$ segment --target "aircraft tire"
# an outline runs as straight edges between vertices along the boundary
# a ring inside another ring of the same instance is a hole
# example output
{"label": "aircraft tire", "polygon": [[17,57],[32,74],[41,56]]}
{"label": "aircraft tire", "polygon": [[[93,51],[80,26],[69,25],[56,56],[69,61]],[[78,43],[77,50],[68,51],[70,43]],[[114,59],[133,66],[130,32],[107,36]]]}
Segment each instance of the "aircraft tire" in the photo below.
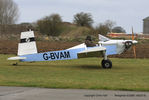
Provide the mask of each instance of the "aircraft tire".
{"label": "aircraft tire", "polygon": [[17,62],[12,64],[13,66],[17,66],[19,64]]}
{"label": "aircraft tire", "polygon": [[101,63],[102,64],[102,68],[107,69],[111,69],[112,67],[112,62],[108,59],[109,60],[105,60],[103,59]]}

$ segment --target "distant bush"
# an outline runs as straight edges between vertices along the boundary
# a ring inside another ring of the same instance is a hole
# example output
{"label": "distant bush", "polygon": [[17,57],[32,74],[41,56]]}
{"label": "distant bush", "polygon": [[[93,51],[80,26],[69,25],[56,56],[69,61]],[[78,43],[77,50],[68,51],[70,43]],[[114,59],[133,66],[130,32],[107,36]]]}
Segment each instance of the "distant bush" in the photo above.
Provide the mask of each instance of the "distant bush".
{"label": "distant bush", "polygon": [[44,18],[38,21],[37,22],[37,27],[40,32],[40,33],[45,34],[49,36],[56,36],[60,35],[61,30],[62,22],[61,16],[58,14],[53,14],[49,16],[47,16]]}
{"label": "distant bush", "polygon": [[93,22],[92,15],[90,13],[86,13],[82,12],[80,13],[76,13],[78,14],[74,15],[74,21],[73,22],[79,26],[83,26],[92,27]]}
{"label": "distant bush", "polygon": [[126,31],[120,26],[116,26],[118,27],[114,27],[112,30],[112,32],[117,33],[126,33]]}

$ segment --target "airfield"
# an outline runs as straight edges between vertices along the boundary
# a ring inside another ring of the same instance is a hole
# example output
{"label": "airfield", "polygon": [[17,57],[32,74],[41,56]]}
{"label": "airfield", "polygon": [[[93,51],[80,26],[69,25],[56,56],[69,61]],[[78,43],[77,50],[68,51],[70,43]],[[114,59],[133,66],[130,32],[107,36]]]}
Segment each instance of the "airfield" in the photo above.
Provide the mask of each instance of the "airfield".
{"label": "airfield", "polygon": [[84,89],[95,89],[116,90],[121,90],[142,91],[149,91],[149,72],[148,74],[149,66],[148,68],[149,63],[148,59],[126,59],[112,58],[113,64],[113,68],[111,69],[102,69],[100,63],[101,59],[99,58],[92,58],[73,60],[62,61],[42,62],[26,63],[20,62],[18,66],[12,66],[13,61],[7,61],[6,59],[11,56],[14,56],[12,55],[5,55],[1,54],[0,57],[1,61],[0,62],[0,85],[3,86],[13,86],[34,87],[53,88],[57,88]]}
{"label": "airfield", "polygon": [[[136,48],[137,54],[137,59],[134,59],[133,56],[132,49],[127,52],[120,55],[112,56],[109,58],[112,60],[113,64],[113,68],[111,69],[102,69],[100,62],[101,62],[102,58],[92,58],[72,60],[62,61],[41,62],[37,62],[29,63],[19,62],[19,66],[13,66],[11,65],[15,62],[13,61],[7,61],[7,58],[15,55],[17,51],[17,45],[18,41],[14,40],[6,41],[8,40],[1,40],[0,43],[0,60],[1,58],[0,65],[0,86],[6,86],[29,87],[39,87],[48,88],[81,89],[94,89],[115,90],[119,90],[142,91],[149,91],[149,60],[148,62],[149,54],[149,42],[147,41],[142,41],[138,44]],[[52,51],[65,49],[76,45],[80,43],[78,42],[55,42],[41,41],[37,41],[37,44],[38,52]]]}

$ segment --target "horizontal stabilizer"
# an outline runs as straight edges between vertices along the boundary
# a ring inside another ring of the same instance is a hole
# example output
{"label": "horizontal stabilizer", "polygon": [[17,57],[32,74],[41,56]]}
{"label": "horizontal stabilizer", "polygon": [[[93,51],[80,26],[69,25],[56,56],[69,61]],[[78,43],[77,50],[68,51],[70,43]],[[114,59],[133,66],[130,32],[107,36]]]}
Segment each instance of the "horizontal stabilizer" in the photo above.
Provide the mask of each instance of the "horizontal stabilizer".
{"label": "horizontal stabilizer", "polygon": [[103,42],[108,41],[110,40],[110,39],[104,36],[99,34],[99,40],[101,41],[105,41]]}
{"label": "horizontal stabilizer", "polygon": [[27,58],[25,57],[12,57],[8,58],[8,60],[23,60]]}

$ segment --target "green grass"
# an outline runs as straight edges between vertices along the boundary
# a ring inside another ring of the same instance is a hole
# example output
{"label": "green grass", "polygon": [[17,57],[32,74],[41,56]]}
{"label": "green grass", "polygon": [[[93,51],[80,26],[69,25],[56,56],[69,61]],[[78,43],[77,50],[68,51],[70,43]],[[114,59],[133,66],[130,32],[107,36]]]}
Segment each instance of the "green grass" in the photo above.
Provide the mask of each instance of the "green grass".
{"label": "green grass", "polygon": [[88,89],[98,89],[119,90],[123,90],[144,91],[149,91],[149,59],[123,59],[113,58],[111,59],[113,63],[113,68],[111,69],[102,69],[100,63],[102,59],[96,58],[91,58],[74,60],[60,61],[44,62],[26,63],[20,62],[18,66],[14,66],[10,65],[15,61],[7,61],[6,59],[11,56],[14,56],[12,55],[0,55],[0,85],[3,86],[17,86],[32,87],[36,87],[57,88],[67,88]]}

